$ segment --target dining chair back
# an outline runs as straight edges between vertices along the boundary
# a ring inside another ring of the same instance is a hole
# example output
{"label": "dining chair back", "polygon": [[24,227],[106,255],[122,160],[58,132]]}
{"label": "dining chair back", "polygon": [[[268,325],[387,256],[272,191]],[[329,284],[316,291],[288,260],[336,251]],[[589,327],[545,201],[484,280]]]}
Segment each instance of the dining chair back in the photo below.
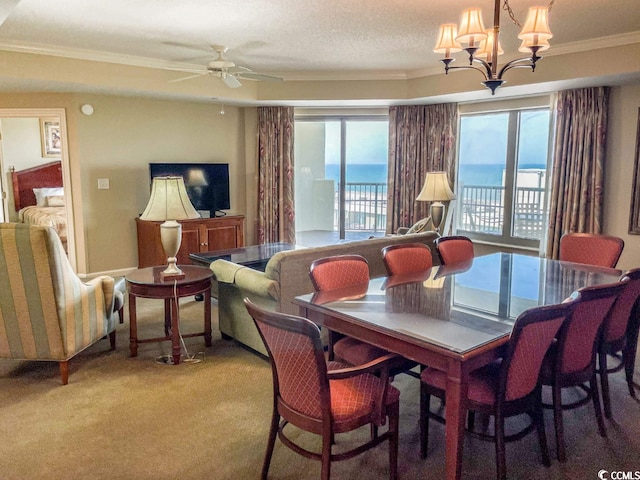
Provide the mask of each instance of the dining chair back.
{"label": "dining chair back", "polygon": [[[543,419],[541,397],[540,372],[546,354],[555,337],[572,310],[574,303],[568,302],[563,304],[530,308],[522,313],[515,321],[505,354],[501,360],[471,372],[465,407],[471,413],[478,411],[494,417],[494,436],[480,435],[481,438],[494,441],[496,446],[497,479],[506,479],[505,442],[521,438],[536,428],[544,465],[550,465]],[[445,373],[434,369],[427,369],[422,374],[421,403],[421,453],[426,458],[428,439],[428,419],[432,417],[429,408],[431,394],[444,399],[447,379]],[[516,434],[505,436],[505,418],[527,412],[534,422]]]}
{"label": "dining chair back", "polygon": [[389,275],[394,275],[414,273],[427,271],[432,268],[433,263],[431,251],[428,246],[422,243],[409,243],[407,244],[399,244],[387,246],[382,249],[383,260],[387,271]]}
{"label": "dining chair back", "polygon": [[359,255],[338,255],[336,256],[326,257],[315,260],[310,266],[310,277],[313,285],[316,291],[321,291],[330,290],[360,284],[365,284],[369,282],[369,268],[367,260],[363,257]]}
{"label": "dining chair back", "polygon": [[449,236],[447,237],[440,237],[434,241],[438,255],[442,264],[447,265],[464,262],[468,262],[474,258],[474,249],[472,241],[468,237],[462,236]]}
{"label": "dining chair back", "polygon": [[[552,392],[557,451],[558,460],[562,462],[566,461],[566,452],[563,429],[562,410],[576,408],[585,404],[592,400],[600,435],[604,437],[606,432],[602,415],[596,378],[596,353],[604,322],[618,296],[624,288],[624,283],[619,283],[585,287],[580,289],[571,296],[575,304],[571,316],[563,326],[553,347],[545,360],[545,367],[542,371],[542,384],[552,386]],[[562,405],[561,390],[567,387],[579,387],[587,393],[584,398],[572,403]]]}
{"label": "dining chair back", "polygon": [[[338,255],[315,260],[310,267],[310,277],[316,291],[320,292],[369,283],[369,271],[367,259],[359,255]],[[386,350],[348,336],[343,336],[335,332],[329,331],[329,343],[328,348],[330,361],[336,358],[352,365],[362,365],[387,354]]]}
{"label": "dining chair back", "polygon": [[560,246],[559,259],[563,261],[613,268],[615,267],[624,247],[624,241],[620,238],[613,236],[584,233],[569,233],[562,236],[560,240]]}
{"label": "dining chair back", "polygon": [[[319,328],[307,319],[264,309],[254,304],[248,298],[243,301],[255,323],[267,350],[272,367],[273,387],[273,411],[261,478],[266,480],[277,437],[288,447],[300,455],[321,461],[321,479],[326,480],[330,478],[331,462],[349,459],[387,440],[389,444],[390,479],[395,480],[397,476],[399,406],[399,391],[389,384],[388,364],[394,356],[390,355],[364,367],[350,367],[336,362],[325,363]],[[332,449],[336,434],[348,432],[368,424],[374,425],[375,437],[349,450],[333,454]],[[321,453],[309,450],[296,442],[297,436],[285,434],[285,427],[289,424],[322,437]],[[388,420],[388,429],[379,435],[377,427],[385,425]]]}
{"label": "dining chair back", "polygon": [[[640,267],[626,272],[621,279],[625,285],[612,308],[605,322],[601,341],[599,345],[598,356],[599,363],[598,372],[600,376],[605,417],[612,418],[611,402],[609,389],[608,374],[618,372],[624,368],[629,394],[635,398],[635,389],[633,379],[638,340],[638,331],[640,327]],[[612,367],[608,367],[607,356],[615,357],[619,363]]]}

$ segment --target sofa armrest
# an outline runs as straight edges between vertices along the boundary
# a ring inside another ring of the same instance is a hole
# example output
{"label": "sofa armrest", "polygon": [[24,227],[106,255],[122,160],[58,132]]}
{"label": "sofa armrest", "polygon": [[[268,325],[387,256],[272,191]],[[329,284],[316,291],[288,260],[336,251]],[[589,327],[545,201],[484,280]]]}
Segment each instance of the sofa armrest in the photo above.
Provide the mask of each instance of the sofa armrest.
{"label": "sofa armrest", "polygon": [[225,260],[220,259],[213,262],[210,267],[213,272],[216,279],[219,282],[231,284],[242,290],[243,294],[252,297],[256,297],[269,298],[277,301],[280,297],[280,289],[277,282],[266,277],[264,273],[246,266],[239,265]]}

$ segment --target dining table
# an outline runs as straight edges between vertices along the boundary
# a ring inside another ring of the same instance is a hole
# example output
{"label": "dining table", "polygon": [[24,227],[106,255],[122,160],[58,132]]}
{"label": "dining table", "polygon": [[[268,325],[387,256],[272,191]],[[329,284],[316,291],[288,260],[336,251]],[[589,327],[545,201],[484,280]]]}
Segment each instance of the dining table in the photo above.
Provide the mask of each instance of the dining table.
{"label": "dining table", "polygon": [[581,287],[618,282],[622,272],[618,270],[560,261],[521,254],[501,252],[477,257],[465,263],[435,266],[424,272],[369,279],[369,283],[298,296],[293,302],[299,306],[300,315],[313,321],[322,328],[370,343],[426,366],[446,372],[445,426],[445,471],[447,480],[459,479],[461,475],[466,410],[465,406],[470,372],[499,358],[517,317],[526,310],[533,307],[560,303]]}

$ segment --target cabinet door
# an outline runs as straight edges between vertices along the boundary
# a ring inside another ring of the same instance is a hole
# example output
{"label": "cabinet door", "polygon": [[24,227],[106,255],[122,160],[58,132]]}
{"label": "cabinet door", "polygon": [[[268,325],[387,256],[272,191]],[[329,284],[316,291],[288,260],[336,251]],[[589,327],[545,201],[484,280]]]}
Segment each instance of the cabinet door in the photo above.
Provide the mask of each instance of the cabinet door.
{"label": "cabinet door", "polygon": [[203,236],[206,240],[207,244],[201,247],[205,251],[210,251],[237,248],[242,246],[242,240],[238,240],[238,226],[233,224],[219,225],[210,225],[203,225],[204,231]]}
{"label": "cabinet door", "polygon": [[183,265],[188,265],[192,263],[189,257],[190,253],[201,251],[201,247],[202,239],[199,225],[197,224],[182,223],[182,242],[177,257],[177,263]]}

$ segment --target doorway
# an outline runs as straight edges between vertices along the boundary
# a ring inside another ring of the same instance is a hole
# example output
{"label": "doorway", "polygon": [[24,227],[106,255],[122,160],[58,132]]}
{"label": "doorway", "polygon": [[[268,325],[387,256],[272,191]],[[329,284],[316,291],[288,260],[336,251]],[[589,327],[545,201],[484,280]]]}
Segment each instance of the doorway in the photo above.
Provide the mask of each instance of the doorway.
{"label": "doorway", "polygon": [[[13,166],[18,170],[57,160],[61,161],[64,198],[64,211],[66,215],[66,241],[68,257],[73,269],[76,270],[76,253],[72,195],[67,136],[66,114],[63,108],[36,108],[4,109],[0,108],[0,170],[3,174],[0,178],[0,196],[2,200],[2,212],[0,222],[19,221],[18,212],[13,207],[13,198],[12,177],[9,169]],[[29,144],[19,149],[11,148],[12,145],[19,145],[22,140]],[[52,139],[60,142],[55,144],[52,150],[50,143]],[[52,123],[55,127],[55,131],[49,129]],[[16,138],[24,134],[24,138]]]}
{"label": "doorway", "polygon": [[307,246],[327,245],[339,241],[365,239],[374,236],[384,236],[386,227],[388,146],[388,118],[384,116],[345,116],[341,117],[297,117],[295,125],[295,167],[296,243]]}

